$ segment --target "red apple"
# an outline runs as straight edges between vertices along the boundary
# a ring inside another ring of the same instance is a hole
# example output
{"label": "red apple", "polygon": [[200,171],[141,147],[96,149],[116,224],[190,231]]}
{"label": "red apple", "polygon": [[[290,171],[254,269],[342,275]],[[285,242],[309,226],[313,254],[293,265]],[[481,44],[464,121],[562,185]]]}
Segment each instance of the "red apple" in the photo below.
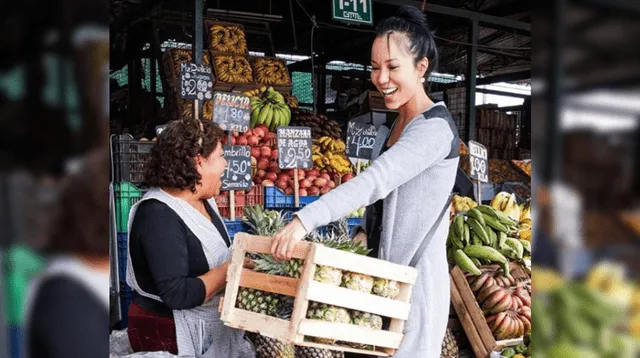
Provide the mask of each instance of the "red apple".
{"label": "red apple", "polygon": [[328,180],[322,177],[320,177],[315,180],[313,184],[317,187],[323,187],[327,185],[328,181]]}
{"label": "red apple", "polygon": [[288,185],[288,183],[287,181],[280,178],[281,179],[276,180],[275,184],[276,186],[277,187],[283,190],[287,189]]}
{"label": "red apple", "polygon": [[318,196],[320,192],[320,189],[314,186],[308,188],[307,193],[308,191],[308,195],[313,196]]}
{"label": "red apple", "polygon": [[247,137],[243,136],[239,136],[236,141],[237,145],[247,145],[248,143]]}
{"label": "red apple", "polygon": [[270,157],[271,155],[271,148],[270,148],[267,146],[262,146],[261,148],[260,146],[261,156],[264,157]]}
{"label": "red apple", "polygon": [[268,168],[269,164],[269,160],[266,158],[263,157],[258,160],[257,168],[262,169],[266,170]]}
{"label": "red apple", "polygon": [[268,132],[268,126],[267,126],[264,124],[259,124],[253,129],[261,129],[265,131],[265,133]]}
{"label": "red apple", "polygon": [[266,175],[266,171],[263,169],[258,169],[256,172],[256,177],[263,179],[264,179]]}
{"label": "red apple", "polygon": [[261,183],[261,185],[266,187],[269,186],[274,186],[274,182],[269,180],[263,180]]}
{"label": "red apple", "polygon": [[329,186],[326,186],[321,189],[320,190],[320,195],[323,195],[328,193],[331,189]]}
{"label": "red apple", "polygon": [[288,195],[293,195],[294,191],[294,189],[290,187],[289,187],[285,189],[285,194]]}
{"label": "red apple", "polygon": [[256,185],[262,184],[260,183],[264,180],[257,176],[256,175],[253,179],[253,183]]}
{"label": "red apple", "polygon": [[299,191],[299,196],[307,196],[308,194],[307,190],[303,188],[300,188]]}
{"label": "red apple", "polygon": [[331,181],[331,176],[327,173],[325,172],[320,174],[320,178],[323,178],[327,180],[327,181]]}
{"label": "red apple", "polygon": [[258,144],[259,142],[259,137],[255,135],[250,135],[247,137],[247,141],[249,145],[254,146]]}
{"label": "red apple", "polygon": [[251,155],[256,158],[260,158],[261,156],[261,152],[259,147],[251,147]]}
{"label": "red apple", "polygon": [[277,148],[271,151],[271,158],[275,159],[276,161],[278,158],[278,154],[279,156]]}
{"label": "red apple", "polygon": [[312,177],[310,176],[317,177],[321,174],[320,173],[319,170],[314,168],[313,169],[309,169],[307,172],[307,177]]}
{"label": "red apple", "polygon": [[270,161],[269,168],[268,166],[268,171],[278,174],[282,171],[281,170],[278,165],[279,164]]}
{"label": "red apple", "polygon": [[277,134],[273,132],[267,132],[265,135],[265,139],[267,139],[268,140],[277,138]]}
{"label": "red apple", "polygon": [[328,181],[328,186],[332,189],[334,189],[336,186],[335,182],[333,181]]}
{"label": "red apple", "polygon": [[292,180],[291,176],[290,176],[285,172],[281,172],[279,175],[279,179],[284,180],[288,182],[291,182]]}
{"label": "red apple", "polygon": [[299,184],[301,188],[308,188],[312,186],[312,182],[311,182],[307,179],[302,179]]}
{"label": "red apple", "polygon": [[283,172],[291,177],[295,176],[294,175],[294,170],[292,169],[288,169]]}
{"label": "red apple", "polygon": [[308,173],[306,179],[310,181],[312,183],[314,183],[317,177],[315,176],[309,176]]}
{"label": "red apple", "polygon": [[276,173],[272,172],[267,172],[265,176],[264,177],[265,179],[270,180],[276,182],[278,178]]}
{"label": "red apple", "polygon": [[344,175],[343,175],[341,179],[342,184],[343,183],[348,181],[352,179],[353,177],[353,173],[348,173]]}
{"label": "red apple", "polygon": [[236,137],[232,137],[231,140],[231,145],[236,145],[237,141],[237,138]]}
{"label": "red apple", "polygon": [[266,131],[262,128],[257,127],[253,129],[254,136],[255,135],[260,138],[260,139],[264,137],[266,132],[264,132]]}

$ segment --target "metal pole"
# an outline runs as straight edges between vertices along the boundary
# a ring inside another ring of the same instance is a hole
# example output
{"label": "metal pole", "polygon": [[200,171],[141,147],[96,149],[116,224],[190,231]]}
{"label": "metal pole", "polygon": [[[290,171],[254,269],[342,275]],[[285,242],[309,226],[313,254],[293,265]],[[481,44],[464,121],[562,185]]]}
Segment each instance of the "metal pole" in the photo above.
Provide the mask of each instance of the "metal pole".
{"label": "metal pole", "polygon": [[466,95],[467,113],[466,118],[467,122],[465,127],[466,133],[465,141],[476,140],[475,105],[476,87],[477,65],[478,26],[478,20],[472,20],[468,36],[468,42],[472,44],[467,50],[467,65],[466,88]]}
{"label": "metal pole", "polygon": [[[203,57],[203,19],[204,7],[203,0],[195,0],[194,27],[194,31],[193,44],[192,49],[193,53],[192,57],[197,65],[201,65]],[[203,101],[195,100],[194,103],[194,118],[200,119],[203,113],[202,108]]]}

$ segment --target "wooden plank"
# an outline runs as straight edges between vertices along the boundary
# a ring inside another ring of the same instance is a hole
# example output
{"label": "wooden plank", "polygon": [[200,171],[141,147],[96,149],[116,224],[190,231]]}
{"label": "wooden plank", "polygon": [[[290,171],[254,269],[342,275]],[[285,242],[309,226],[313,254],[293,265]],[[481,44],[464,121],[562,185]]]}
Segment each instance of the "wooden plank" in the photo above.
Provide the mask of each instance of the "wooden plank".
{"label": "wooden plank", "polygon": [[315,261],[317,265],[323,265],[345,270],[406,283],[414,284],[417,277],[417,270],[411,267],[397,264],[382,260],[325,247],[318,248]]}
{"label": "wooden plank", "polygon": [[310,281],[306,298],[309,300],[333,305],[350,309],[363,311],[383,316],[405,320],[409,317],[409,313],[411,305],[408,303],[361,292],[316,281]]}
{"label": "wooden plank", "polygon": [[[250,252],[259,253],[265,253],[270,254],[271,250],[272,238],[268,237],[260,236],[256,236],[241,232],[236,234],[234,240],[236,240],[240,237],[245,238],[246,244],[246,251]],[[292,257],[300,259],[305,259],[307,254],[310,243],[302,241],[297,244],[295,248]]]}
{"label": "wooden plank", "polygon": [[297,343],[300,343],[304,341],[304,335],[300,334],[299,331],[300,325],[303,319],[305,319],[309,304],[307,297],[308,295],[309,284],[313,279],[316,268],[315,259],[319,245],[315,244],[309,246],[308,250],[307,259],[305,259],[298,289],[298,294],[294,302],[294,306],[291,318],[290,327],[290,340]]}
{"label": "wooden plank", "polygon": [[467,309],[455,283],[452,276],[451,279],[451,299],[470,344],[476,356],[482,358],[486,357],[489,353],[486,349],[471,317]]}
{"label": "wooden plank", "polygon": [[[400,293],[396,299],[400,301],[408,303],[411,299],[413,289],[413,285],[406,283],[400,283]],[[404,332],[405,320],[395,319],[391,319],[389,330],[391,332],[402,334]],[[395,354],[395,349],[388,348],[384,351],[391,355]]]}
{"label": "wooden plank", "polygon": [[523,337],[519,337],[521,338],[517,338],[502,340],[496,342],[496,348],[494,348],[495,351],[503,349],[506,347],[515,346],[521,343],[523,343]]}
{"label": "wooden plank", "polygon": [[459,293],[472,319],[481,338],[486,350],[490,352],[495,348],[495,339],[485,319],[473,293],[470,288],[462,270],[456,265],[451,272],[451,275],[455,283]]}
{"label": "wooden plank", "polygon": [[233,308],[233,322],[229,322],[225,321],[225,325],[234,328],[257,333],[271,338],[284,339],[287,337],[289,330],[289,321],[261,314]]}
{"label": "wooden plank", "polygon": [[326,349],[346,352],[353,353],[357,353],[367,355],[384,357],[388,357],[390,355],[378,350],[373,351],[371,350],[363,350],[341,345],[332,345],[322,344],[311,342],[306,341],[301,343],[296,343],[296,345],[315,348],[322,349]]}
{"label": "wooden plank", "polygon": [[247,237],[237,233],[234,240],[232,252],[232,260],[227,272],[227,284],[225,290],[223,309],[221,315],[221,320],[227,322],[233,320],[233,316],[234,308],[237,297],[246,251],[245,249],[247,241]]}
{"label": "wooden plank", "polygon": [[398,348],[404,335],[398,333],[380,330],[375,330],[351,324],[335,323],[317,320],[305,319],[300,322],[299,333],[309,336],[345,341],[364,344],[374,345],[378,347]]}
{"label": "wooden plank", "polygon": [[299,280],[292,278],[261,273],[256,272],[248,269],[242,269],[241,278],[239,284],[242,287],[252,288],[257,290],[280,294],[290,296],[296,296]]}

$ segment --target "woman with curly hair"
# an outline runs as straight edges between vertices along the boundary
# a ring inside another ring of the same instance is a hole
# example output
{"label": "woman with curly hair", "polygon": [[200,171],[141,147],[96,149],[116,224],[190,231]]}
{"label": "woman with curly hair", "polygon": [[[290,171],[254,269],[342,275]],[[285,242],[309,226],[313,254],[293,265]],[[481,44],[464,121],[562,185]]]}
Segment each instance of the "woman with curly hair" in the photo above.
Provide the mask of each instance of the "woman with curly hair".
{"label": "woman with curly hair", "polygon": [[253,348],[243,337],[245,332],[224,326],[217,309],[219,303],[231,257],[230,240],[213,198],[220,193],[221,176],[226,166],[221,143],[224,133],[216,124],[194,120],[170,121],[151,152],[151,157],[145,176],[146,184],[151,188],[131,210],[129,218],[128,262],[126,280],[135,292],[128,314],[128,336],[133,351],[164,351],[181,356],[215,358],[256,357]]}

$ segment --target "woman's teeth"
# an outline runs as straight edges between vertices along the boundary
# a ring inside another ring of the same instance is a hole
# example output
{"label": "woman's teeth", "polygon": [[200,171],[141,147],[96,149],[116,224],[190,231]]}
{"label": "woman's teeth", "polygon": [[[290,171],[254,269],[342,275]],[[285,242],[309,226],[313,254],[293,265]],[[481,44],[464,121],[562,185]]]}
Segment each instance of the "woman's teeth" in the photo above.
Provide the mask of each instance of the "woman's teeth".
{"label": "woman's teeth", "polygon": [[384,95],[390,95],[396,92],[397,90],[397,88],[394,88],[390,89],[383,89],[382,91]]}

